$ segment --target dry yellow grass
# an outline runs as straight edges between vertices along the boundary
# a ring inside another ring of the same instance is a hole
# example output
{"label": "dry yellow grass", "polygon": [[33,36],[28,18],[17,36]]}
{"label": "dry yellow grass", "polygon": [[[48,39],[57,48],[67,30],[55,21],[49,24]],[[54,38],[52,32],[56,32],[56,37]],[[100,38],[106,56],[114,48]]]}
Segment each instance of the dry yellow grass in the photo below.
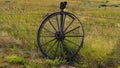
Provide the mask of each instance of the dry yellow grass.
{"label": "dry yellow grass", "polygon": [[[34,53],[34,55],[32,58],[32,59],[41,56],[38,51],[37,43],[36,41],[36,37],[37,31],[41,23],[45,17],[54,12],[59,11],[59,2],[64,1],[64,0],[16,0],[16,2],[5,3],[4,0],[0,0],[0,42],[0,46],[4,46],[10,44],[11,44],[17,47],[17,48],[11,48],[7,47],[6,46],[5,51],[1,49],[0,54],[1,56],[1,52],[3,56],[5,56],[10,52],[4,53],[8,50],[13,52],[8,55],[16,54],[16,50],[21,53],[21,52],[26,55],[32,56],[33,55],[29,55]],[[67,1],[68,1],[68,5],[66,9],[66,11],[69,11],[76,15],[82,22],[85,32],[85,42],[83,47],[80,53],[84,58],[85,63],[89,63],[90,61],[88,60],[91,60],[91,64],[92,62],[93,64],[98,61],[102,62],[106,62],[109,60],[108,57],[114,57],[110,55],[111,56],[107,55],[110,54],[114,52],[115,47],[119,45],[119,42],[117,42],[120,38],[120,26],[119,28],[120,20],[120,7],[108,7],[98,8],[99,3],[103,2],[105,0],[93,0],[88,2],[87,0],[65,0]],[[109,0],[109,4],[119,4],[119,0]],[[0,60],[5,59],[0,57]],[[6,37],[1,37],[2,36],[8,36]],[[79,57],[78,61],[80,59]],[[3,48],[5,47],[0,47]]]}

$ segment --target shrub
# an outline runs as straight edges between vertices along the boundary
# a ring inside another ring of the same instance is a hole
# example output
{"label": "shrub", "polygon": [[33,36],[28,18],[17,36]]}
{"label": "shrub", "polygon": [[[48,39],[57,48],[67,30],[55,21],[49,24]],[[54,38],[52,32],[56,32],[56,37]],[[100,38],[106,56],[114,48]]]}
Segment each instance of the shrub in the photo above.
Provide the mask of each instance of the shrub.
{"label": "shrub", "polygon": [[106,7],[107,6],[106,3],[102,3],[98,6],[101,7]]}
{"label": "shrub", "polygon": [[110,1],[106,1],[101,3],[100,2],[99,7],[106,7],[108,2]]}
{"label": "shrub", "polygon": [[14,64],[21,64],[21,65],[25,64],[26,60],[25,62],[25,59],[17,56],[9,56],[6,58],[9,63]]}
{"label": "shrub", "polygon": [[111,7],[118,7],[120,6],[116,4],[112,4]]}

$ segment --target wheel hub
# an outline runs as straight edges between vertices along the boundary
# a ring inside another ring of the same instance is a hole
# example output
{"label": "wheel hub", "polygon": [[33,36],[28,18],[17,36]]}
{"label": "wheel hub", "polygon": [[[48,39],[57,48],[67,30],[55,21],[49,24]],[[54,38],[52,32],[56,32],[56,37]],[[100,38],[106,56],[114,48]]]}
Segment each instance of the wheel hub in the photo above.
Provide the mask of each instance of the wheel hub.
{"label": "wheel hub", "polygon": [[65,36],[63,32],[56,32],[55,34],[55,38],[58,40],[64,40],[65,38]]}

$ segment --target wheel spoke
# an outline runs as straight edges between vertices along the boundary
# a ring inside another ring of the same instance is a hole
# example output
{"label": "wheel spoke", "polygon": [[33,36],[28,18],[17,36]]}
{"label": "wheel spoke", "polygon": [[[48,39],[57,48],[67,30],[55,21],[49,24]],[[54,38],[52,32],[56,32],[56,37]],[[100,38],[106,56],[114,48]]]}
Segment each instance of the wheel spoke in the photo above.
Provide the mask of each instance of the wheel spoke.
{"label": "wheel spoke", "polygon": [[56,29],[50,20],[51,19],[48,20],[50,24],[53,28],[56,32],[57,30]]}
{"label": "wheel spoke", "polygon": [[63,45],[65,45],[70,53],[73,55],[73,53],[70,47],[63,41]]}
{"label": "wheel spoke", "polygon": [[56,48],[55,55],[54,54],[55,58],[59,47],[59,41],[58,44]]}
{"label": "wheel spoke", "polygon": [[58,20],[58,16],[56,14],[56,19],[58,27],[58,32],[60,30],[59,21]]}
{"label": "wheel spoke", "polygon": [[67,28],[68,29],[75,19],[74,19],[70,22],[72,23],[68,23],[70,24],[65,28],[64,32],[66,32]]}
{"label": "wheel spoke", "polygon": [[52,44],[46,52],[47,54],[51,49],[57,42],[57,39],[53,44],[53,46]]}
{"label": "wheel spoke", "polygon": [[63,43],[64,42],[60,41],[61,51],[62,56],[61,54],[62,58],[64,55]]}
{"label": "wheel spoke", "polygon": [[64,14],[63,19],[63,30],[64,28],[65,21],[66,17],[66,14]]}
{"label": "wheel spoke", "polygon": [[65,40],[77,46],[79,46],[79,45],[70,40],[66,39]]}
{"label": "wheel spoke", "polygon": [[66,13],[64,16],[63,22],[65,22],[66,17]]}
{"label": "wheel spoke", "polygon": [[55,38],[43,44],[42,45],[42,46],[47,44],[55,40]]}
{"label": "wheel spoke", "polygon": [[55,33],[44,27],[45,30],[53,34],[55,34]]}
{"label": "wheel spoke", "polygon": [[69,31],[64,34],[67,34],[79,28],[80,26],[76,27],[75,28],[70,30],[71,31]]}
{"label": "wheel spoke", "polygon": [[54,36],[39,36],[42,37],[56,37]]}
{"label": "wheel spoke", "polygon": [[79,37],[83,37],[85,36],[77,35],[69,35],[64,37],[74,37],[72,38],[76,37],[74,38]]}

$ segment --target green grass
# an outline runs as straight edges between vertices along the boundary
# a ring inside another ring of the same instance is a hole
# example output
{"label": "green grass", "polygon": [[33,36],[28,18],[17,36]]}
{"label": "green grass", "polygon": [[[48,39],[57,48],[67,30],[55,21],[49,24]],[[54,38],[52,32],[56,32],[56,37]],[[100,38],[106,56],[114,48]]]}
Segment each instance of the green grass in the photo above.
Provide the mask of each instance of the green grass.
{"label": "green grass", "polygon": [[[45,66],[46,68],[51,67],[56,67],[65,64],[67,64],[67,62],[57,59],[53,61],[52,60],[44,59],[41,57],[42,55],[39,50],[37,44],[36,37],[37,39],[37,32],[39,27],[41,23],[44,19],[46,17],[50,14],[54,12],[59,11],[59,2],[64,1],[62,0],[46,0],[42,1],[36,0],[28,0],[30,1],[20,0],[21,1],[16,0],[16,2],[11,1],[10,3],[5,3],[4,0],[0,0],[0,68],[5,68],[5,67],[9,68],[10,64],[13,63],[11,67],[14,68],[18,67],[21,68],[39,68]],[[104,0],[96,0],[90,1],[84,0],[86,1],[78,0],[71,0],[67,1],[69,2],[67,6],[66,11],[69,11],[76,15],[81,21],[84,27],[85,33],[85,40],[83,48],[80,50],[79,54],[73,61],[75,67],[87,68],[91,67],[92,68],[106,68],[104,67],[109,68],[109,62],[114,62],[112,63],[114,67],[119,67],[120,63],[119,52],[120,42],[119,44],[120,36],[120,26],[119,28],[120,20],[120,8],[119,1],[117,0],[111,0],[106,4],[112,6],[99,8],[100,3],[104,2]],[[16,58],[18,59],[14,59],[14,56],[13,57],[8,59],[6,63],[6,58],[8,55],[10,56],[14,55],[18,55]],[[24,58],[18,57],[18,56],[22,56]],[[25,63],[24,60],[28,60]],[[73,45],[71,44],[69,43],[69,45]],[[23,64],[25,65],[21,65],[21,63]],[[119,62],[119,63],[117,63],[115,62]]]}

